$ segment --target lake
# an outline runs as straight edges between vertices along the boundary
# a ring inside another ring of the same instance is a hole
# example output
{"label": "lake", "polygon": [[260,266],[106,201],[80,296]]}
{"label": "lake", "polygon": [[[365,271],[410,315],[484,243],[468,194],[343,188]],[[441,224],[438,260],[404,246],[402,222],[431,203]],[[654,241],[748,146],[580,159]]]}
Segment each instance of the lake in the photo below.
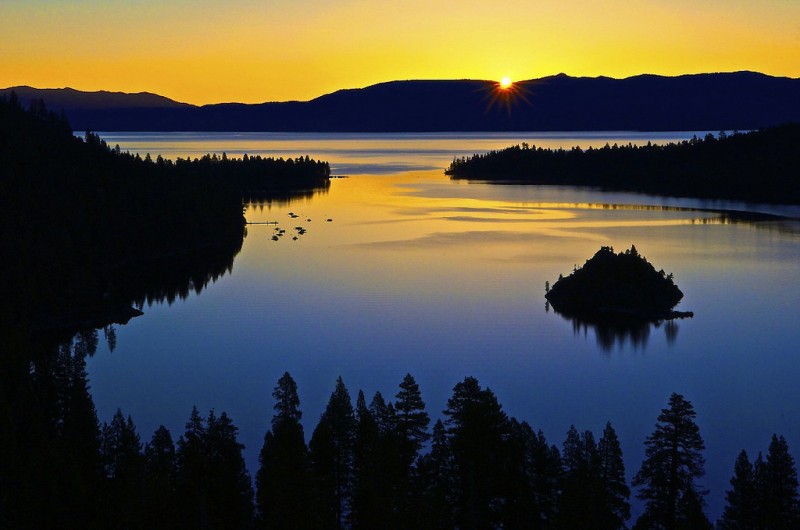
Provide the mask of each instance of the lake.
{"label": "lake", "polygon": [[[742,448],[752,457],[767,449],[772,433],[784,434],[796,459],[800,454],[800,208],[666,198],[596,190],[454,182],[442,173],[453,158],[525,142],[544,148],[675,141],[706,133],[604,133],[420,134],[100,133],[110,146],[172,158],[224,152],[228,155],[309,156],[330,161],[335,178],[327,191],[294,201],[281,200],[247,207],[248,233],[231,271],[198,295],[144,307],[144,315],[117,329],[117,348],[111,353],[104,344],[87,364],[99,420],[108,422],[118,407],[133,419],[144,442],[163,423],[177,440],[194,404],[204,416],[211,409],[228,412],[238,426],[251,476],[256,473],[260,448],[272,415],[272,387],[286,370],[297,380],[308,440],[340,374],[354,398],[361,388],[369,399],[376,390],[393,399],[406,372],[415,376],[432,417],[439,418],[454,385],[470,374],[494,391],[507,413],[543,431],[549,442],[560,447],[571,424],[599,436],[607,420],[617,429],[630,480],[644,458],[644,442],[673,391],[693,402],[705,444],[708,514],[713,522],[720,514],[736,456]],[[545,307],[545,284],[571,272],[604,245],[621,251],[633,245],[657,268],[672,272],[685,297],[676,310],[694,311],[695,317],[623,333],[577,325]],[[772,213],[784,217],[744,215],[740,212]],[[287,233],[273,240],[277,226]]]}

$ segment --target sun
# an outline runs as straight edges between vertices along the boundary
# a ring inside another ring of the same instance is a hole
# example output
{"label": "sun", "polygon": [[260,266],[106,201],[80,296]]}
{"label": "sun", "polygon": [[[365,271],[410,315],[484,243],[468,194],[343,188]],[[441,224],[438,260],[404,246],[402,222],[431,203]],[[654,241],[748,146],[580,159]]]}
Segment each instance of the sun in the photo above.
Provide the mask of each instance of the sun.
{"label": "sun", "polygon": [[506,110],[510,116],[513,107],[523,104],[530,105],[528,98],[529,92],[527,87],[530,83],[525,81],[517,83],[513,82],[510,77],[505,76],[498,81],[486,81],[485,86],[486,93],[485,98],[488,104],[487,110],[495,106]]}

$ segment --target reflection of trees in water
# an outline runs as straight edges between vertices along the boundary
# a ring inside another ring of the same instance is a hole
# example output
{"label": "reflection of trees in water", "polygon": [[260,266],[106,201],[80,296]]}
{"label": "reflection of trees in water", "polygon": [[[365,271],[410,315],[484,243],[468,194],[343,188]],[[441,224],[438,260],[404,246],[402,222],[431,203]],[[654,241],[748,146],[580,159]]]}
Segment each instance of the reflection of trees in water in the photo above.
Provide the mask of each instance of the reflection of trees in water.
{"label": "reflection of trees in water", "polygon": [[760,229],[780,234],[784,234],[796,237],[800,234],[800,221],[794,218],[771,214],[757,212],[733,211],[721,211],[715,216],[692,219],[690,223],[700,225],[748,225]]}
{"label": "reflection of trees in water", "polygon": [[325,180],[313,188],[303,189],[274,189],[263,192],[249,192],[243,194],[243,199],[247,207],[253,208],[261,212],[265,209],[269,209],[274,206],[283,207],[300,200],[309,200],[318,195],[324,195],[328,193],[330,188],[330,180]]}
{"label": "reflection of trees in water", "polygon": [[653,327],[657,329],[663,327],[667,342],[671,347],[675,343],[679,329],[678,323],[674,320],[656,320],[590,317],[569,315],[554,311],[561,317],[571,322],[575,335],[587,335],[590,329],[594,332],[598,344],[604,351],[609,352],[617,345],[620,349],[628,342],[637,350],[646,348]]}
{"label": "reflection of trees in water", "polygon": [[673,320],[671,320],[664,323],[667,342],[670,346],[674,345],[675,341],[676,341],[679,328],[678,324]]}
{"label": "reflection of trees in water", "polygon": [[[30,278],[31,274],[14,269],[12,276],[22,274],[17,284],[26,287],[15,292],[16,296],[2,300],[3,314],[14,314],[21,317],[16,323],[22,328],[27,328],[37,335],[36,339],[51,344],[62,342],[85,330],[102,329],[109,339],[109,346],[116,343],[114,324],[126,323],[129,319],[140,314],[130,306],[140,309],[153,304],[165,302],[170,305],[177,300],[185,300],[194,293],[198,295],[211,284],[233,270],[235,256],[240,252],[247,233],[246,225],[226,226],[219,239],[207,245],[193,237],[184,238],[185,247],[171,250],[159,249],[150,254],[144,251],[137,254],[129,253],[126,258],[111,266],[95,262],[76,271],[67,271],[69,276],[81,278],[80,287],[56,282],[44,282],[39,278]],[[327,192],[328,185],[311,190],[265,192],[244,198],[250,204],[256,204],[261,208],[273,204],[286,205],[298,200],[307,200],[318,194]],[[15,247],[24,249],[38,244],[36,240],[16,241]],[[42,267],[33,267],[34,272]]]}
{"label": "reflection of trees in water", "polygon": [[693,225],[747,225],[763,230],[800,237],[800,219],[797,218],[798,212],[792,208],[780,213],[771,213],[723,208],[716,207],[712,204],[704,205],[698,207],[627,203],[551,202],[525,203],[528,208],[550,208],[582,210],[633,211],[673,213],[688,213],[694,217],[685,219],[687,223]]}
{"label": "reflection of trees in water", "polygon": [[165,261],[156,261],[137,267],[125,281],[121,282],[118,294],[137,307],[142,308],[145,304],[149,305],[160,302],[166,302],[171,305],[176,299],[184,300],[194,293],[199,295],[206,287],[233,270],[234,260],[241,248],[247,230],[243,230],[241,238],[237,241],[232,241],[224,246],[191,253]]}
{"label": "reflection of trees in water", "polygon": [[[33,341],[44,345],[61,343],[80,333],[102,329],[109,340],[110,349],[116,342],[113,324],[126,324],[131,318],[141,315],[141,309],[146,305],[163,302],[171,304],[178,299],[184,300],[193,293],[199,294],[210,284],[232,270],[235,257],[241,249],[247,230],[242,226],[238,231],[239,235],[222,244],[179,252],[141,257],[111,268],[93,267],[79,271],[82,277],[93,279],[92,284],[85,284],[83,289],[77,290],[70,284],[47,284],[46,304],[40,304],[36,291],[0,303],[5,306],[4,312],[11,311],[10,302],[18,315],[17,327],[30,333]],[[36,285],[44,286],[39,280]]]}

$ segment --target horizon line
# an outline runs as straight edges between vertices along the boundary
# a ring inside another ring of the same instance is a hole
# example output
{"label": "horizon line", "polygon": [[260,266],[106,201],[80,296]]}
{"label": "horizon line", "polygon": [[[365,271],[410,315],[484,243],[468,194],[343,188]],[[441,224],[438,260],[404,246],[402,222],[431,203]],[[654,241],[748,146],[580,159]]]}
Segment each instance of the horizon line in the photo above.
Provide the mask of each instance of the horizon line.
{"label": "horizon line", "polygon": [[[35,87],[31,85],[18,85],[0,88],[0,91],[12,91],[16,89],[26,89],[54,91],[61,90],[69,90],[86,94],[99,94],[153,96],[163,98],[178,104],[200,107],[220,105],[259,105],[275,103],[307,103],[323,97],[345,91],[352,91],[363,90],[377,86],[394,83],[419,82],[473,82],[498,83],[499,80],[464,78],[415,78],[411,79],[393,79],[374,83],[358,87],[339,88],[331,92],[324,93],[307,100],[270,100],[254,102],[224,101],[198,104],[177,100],[163,94],[146,90],[140,91],[131,91],[102,89],[96,90],[86,90],[69,86],[57,87]],[[800,77],[793,77],[786,75],[775,75],[753,70],[735,70],[731,71],[696,72],[673,75],[658,74],[646,72],[623,77],[615,77],[603,75],[590,76],[574,75],[561,72],[536,78],[511,81],[515,84],[521,84],[559,77],[569,77],[575,79],[608,79],[620,81],[647,76],[666,78],[675,78],[704,75],[755,74],[778,79],[800,80]]]}

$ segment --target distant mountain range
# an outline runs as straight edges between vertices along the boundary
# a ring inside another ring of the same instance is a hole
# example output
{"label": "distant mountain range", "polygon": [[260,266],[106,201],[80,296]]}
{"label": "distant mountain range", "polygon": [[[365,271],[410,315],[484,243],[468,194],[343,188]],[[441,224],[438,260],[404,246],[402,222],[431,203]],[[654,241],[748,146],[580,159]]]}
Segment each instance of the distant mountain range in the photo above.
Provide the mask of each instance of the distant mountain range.
{"label": "distant mountain range", "polygon": [[563,74],[515,83],[509,91],[501,91],[496,82],[469,80],[422,81],[394,81],[358,89],[342,90],[305,102],[273,102],[258,104],[227,103],[198,106],[178,102],[150,93],[83,92],[71,89],[38,89],[21,86],[0,90],[6,94],[13,90],[24,103],[42,98],[50,109],[64,111],[74,129],[100,131],[275,131],[298,132],[367,132],[621,130],[661,131],[676,130],[742,130],[800,121],[800,79],[774,77],[752,72],[684,75],[675,77],[641,75],[623,79],[572,77]]}

